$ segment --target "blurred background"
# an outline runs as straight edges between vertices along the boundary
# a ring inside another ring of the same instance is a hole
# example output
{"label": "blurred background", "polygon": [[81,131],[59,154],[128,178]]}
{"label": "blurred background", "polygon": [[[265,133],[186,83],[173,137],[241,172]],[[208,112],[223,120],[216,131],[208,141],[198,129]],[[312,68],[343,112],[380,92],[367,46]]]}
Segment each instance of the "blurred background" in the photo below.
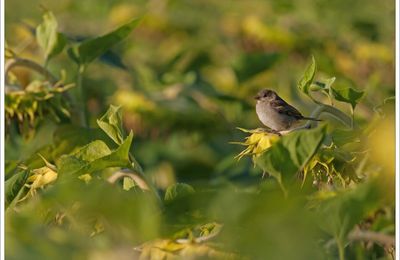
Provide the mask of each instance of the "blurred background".
{"label": "blurred background", "polygon": [[[236,187],[248,187],[260,181],[262,170],[254,167],[249,157],[238,161],[234,157],[244,148],[229,142],[242,140],[246,136],[235,127],[250,129],[262,127],[256,116],[253,97],[261,89],[267,87],[273,89],[305,115],[309,115],[316,105],[298,90],[296,85],[313,54],[317,62],[319,78],[337,77],[335,84],[351,86],[366,93],[355,111],[355,119],[361,127],[367,127],[369,122],[385,99],[395,95],[394,57],[395,33],[394,21],[395,13],[394,1],[355,0],[350,2],[346,0],[296,0],[264,1],[258,0],[234,1],[194,0],[190,1],[162,0],[125,1],[113,0],[28,0],[7,0],[6,5],[6,43],[17,55],[43,63],[42,53],[35,40],[34,29],[42,20],[41,5],[53,12],[58,21],[59,29],[72,40],[78,41],[106,33],[136,17],[141,17],[142,21],[129,37],[88,67],[83,79],[90,125],[96,128],[96,119],[105,113],[110,104],[123,105],[123,122],[126,130],[132,129],[135,135],[132,150],[137,159],[161,192],[175,182],[189,183],[196,188],[206,186],[210,187],[226,184]],[[22,137],[15,137],[7,140],[6,156],[8,161],[20,161],[47,142],[46,137],[30,144]],[[378,157],[386,147],[394,145],[394,106],[389,105],[383,133],[391,135],[384,148],[378,138],[371,139],[368,147],[382,147],[373,158],[391,169],[393,161]],[[62,69],[66,70],[67,83],[75,81],[76,67],[64,52],[48,63],[48,68],[57,76]],[[279,215],[269,220],[280,227],[275,230],[273,224],[266,230],[290,234],[287,224]],[[14,69],[21,85],[27,85],[37,76],[24,69]],[[286,258],[290,259],[301,251],[306,259],[317,252],[309,252],[310,246],[306,242],[297,245],[294,255],[288,252]],[[223,214],[223,205],[229,205],[239,198],[221,196],[215,207],[216,215]],[[49,136],[57,126],[44,122],[37,130],[36,136]],[[272,212],[252,204],[256,220],[253,230],[257,230],[257,221]],[[296,210],[296,201],[289,201],[280,212],[285,216]],[[307,236],[314,237],[307,220],[299,226],[308,230]],[[297,236],[283,235],[285,239],[292,239],[293,244],[303,240]],[[281,197],[271,201],[270,209],[278,207]],[[338,103],[338,107],[350,115],[349,106]],[[245,245],[245,252],[252,252],[252,245]],[[238,220],[233,217],[226,222],[233,225]],[[329,102],[324,96],[319,96],[320,101]],[[230,244],[234,251],[237,241]],[[273,248],[283,245],[268,244]],[[253,199],[244,197],[244,203]],[[239,220],[245,221],[248,215]]]}
{"label": "blurred background", "polygon": [[[319,75],[338,78],[336,84],[348,84],[367,93],[357,112],[361,115],[368,115],[373,107],[382,103],[385,98],[394,95],[394,1],[385,0],[378,4],[374,1],[353,1],[350,8],[347,0],[325,1],[321,0],[281,1],[168,1],[162,0],[140,1],[74,1],[70,0],[50,1],[14,1],[6,1],[6,42],[17,54],[42,62],[40,50],[35,42],[32,30],[41,20],[41,5],[53,11],[59,22],[60,31],[77,40],[106,33],[135,17],[142,17],[143,21],[130,37],[89,67],[84,79],[84,86],[91,123],[95,126],[95,119],[104,113],[109,104],[123,105],[124,109],[124,125],[136,133],[135,154],[148,172],[169,176],[159,180],[164,187],[175,180],[199,179],[238,178],[254,170],[244,160],[238,163],[232,158],[241,148],[227,142],[242,139],[242,134],[234,127],[253,128],[262,127],[255,114],[253,97],[262,87],[272,88],[306,115],[312,111],[313,105],[297,90],[296,85],[312,54],[316,57]],[[61,69],[71,70],[74,65],[67,61],[65,53],[50,62],[49,68],[56,73]],[[32,76],[26,71],[20,70],[24,76],[27,84]],[[67,73],[68,81],[75,81],[74,73]],[[231,168],[228,175],[224,174],[227,168]]]}

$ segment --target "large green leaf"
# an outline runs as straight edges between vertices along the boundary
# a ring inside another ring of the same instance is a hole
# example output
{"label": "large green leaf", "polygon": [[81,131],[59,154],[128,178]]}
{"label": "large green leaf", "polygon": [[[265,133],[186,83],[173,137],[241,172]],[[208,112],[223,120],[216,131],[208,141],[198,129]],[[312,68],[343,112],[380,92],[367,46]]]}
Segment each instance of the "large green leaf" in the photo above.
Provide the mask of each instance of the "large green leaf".
{"label": "large green leaf", "polygon": [[[116,144],[121,145],[125,137],[125,134],[123,129],[122,120],[121,107],[111,105],[107,111],[97,122],[99,126]],[[139,173],[144,173],[141,167],[133,155],[129,155],[132,163],[132,168]]]}
{"label": "large green leaf", "polygon": [[46,61],[50,59],[60,53],[66,45],[67,41],[66,37],[61,33],[57,32],[58,27],[58,23],[52,12],[46,10],[43,16],[43,21],[36,29],[36,38],[39,45],[44,51]]}
{"label": "large green leaf", "polygon": [[[110,151],[106,145],[101,141],[96,141],[84,147],[73,154],[61,157],[58,163],[59,173],[62,175],[77,175],[88,174],[111,167],[131,167],[130,163],[129,154],[129,150],[132,142],[133,136],[132,131],[125,140],[115,151],[109,152]],[[101,149],[101,151],[94,152],[93,149]]]}
{"label": "large green leaf", "polygon": [[326,132],[326,126],[321,127],[310,130],[304,130],[298,131],[283,137],[264,153],[255,159],[256,164],[266,172],[267,172],[276,178],[281,185],[287,183],[294,177],[296,173],[300,171],[316,152],[322,143]]}
{"label": "large green leaf", "polygon": [[378,179],[373,179],[368,182],[359,185],[353,189],[345,191],[336,195],[335,197],[325,200],[320,201],[318,209],[316,212],[319,217],[321,228],[337,239],[337,242],[343,245],[349,232],[353,229],[356,224],[358,223],[370,213],[378,208],[383,199],[381,187]]}
{"label": "large green leaf", "polygon": [[97,122],[99,126],[114,142],[120,145],[124,139],[124,137],[122,123],[121,107],[119,107],[111,105],[107,111],[101,118],[97,120]]}
{"label": "large green leaf", "polygon": [[309,95],[309,93],[310,87],[313,81],[316,71],[316,63],[313,55],[311,58],[311,63],[309,64],[302,77],[299,81],[297,85],[299,89],[300,90],[304,93],[308,95]]}
{"label": "large green leaf", "polygon": [[126,38],[137,25],[140,21],[140,19],[135,19],[124,25],[109,33],[102,36],[87,40],[69,49],[68,52],[71,58],[81,65],[87,65],[95,59],[103,54],[113,46],[121,41]]}
{"label": "large green leaf", "polygon": [[338,146],[342,146],[351,143],[358,143],[362,140],[360,139],[362,136],[362,131],[358,130],[357,130],[336,129],[331,133],[332,141]]}
{"label": "large green leaf", "polygon": [[53,149],[61,150],[54,154],[56,157],[61,155],[70,153],[77,147],[81,147],[87,144],[96,140],[104,140],[107,145],[115,144],[111,140],[107,140],[107,136],[101,129],[95,128],[89,128],[79,127],[72,125],[60,125],[54,133],[54,145]]}
{"label": "large green leaf", "polygon": [[94,160],[98,159],[110,154],[112,152],[109,148],[104,142],[100,140],[96,140],[96,141],[90,143],[79,150],[72,155],[76,156],[79,159],[90,162]]}
{"label": "large green leaf", "polygon": [[18,195],[18,194],[24,186],[28,177],[29,173],[28,171],[24,170],[23,170],[16,173],[6,181],[5,182],[5,193],[4,191],[5,198],[5,202],[7,208],[14,200]]}
{"label": "large green leaf", "polygon": [[363,91],[359,91],[354,89],[350,87],[331,87],[330,89],[332,94],[335,99],[339,101],[344,102],[351,104],[352,108],[354,109],[361,99],[363,97],[364,93]]}

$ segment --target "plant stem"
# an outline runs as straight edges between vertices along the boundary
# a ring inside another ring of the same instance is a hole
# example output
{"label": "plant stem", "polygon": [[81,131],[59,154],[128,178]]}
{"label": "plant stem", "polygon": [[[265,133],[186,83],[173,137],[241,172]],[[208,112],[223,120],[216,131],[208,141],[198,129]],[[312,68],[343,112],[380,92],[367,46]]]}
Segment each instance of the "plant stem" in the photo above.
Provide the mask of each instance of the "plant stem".
{"label": "plant stem", "polygon": [[319,106],[315,109],[311,115],[311,117],[318,118],[322,113],[326,113],[342,122],[344,124],[349,127],[352,127],[353,123],[352,122],[352,118],[347,115],[338,109],[332,106],[324,104],[319,104]]}
{"label": "plant stem", "polygon": [[[353,126],[353,119],[338,109],[332,106],[320,103],[318,103],[318,107],[311,113],[310,117],[315,118],[319,118],[319,116],[323,113],[325,113],[337,119],[343,123],[345,125],[350,128],[354,127]],[[290,132],[299,130],[303,129],[307,129],[316,127],[317,123],[317,121],[313,121],[309,120],[307,123],[301,126],[285,131],[281,131],[280,133],[284,135],[290,133]]]}
{"label": "plant stem", "polygon": [[352,105],[351,108],[351,113],[352,123],[351,128],[354,129],[354,109]]}
{"label": "plant stem", "polygon": [[58,81],[56,77],[48,70],[44,67],[37,63],[31,60],[19,58],[15,58],[7,61],[5,65],[5,73],[4,71],[5,78],[5,82],[7,85],[8,81],[8,74],[11,69],[15,67],[25,67],[33,70],[44,76],[47,79],[53,84],[54,84]]}
{"label": "plant stem", "polygon": [[134,172],[129,169],[123,169],[116,172],[107,179],[110,183],[114,183],[119,179],[123,177],[129,177],[138,185],[140,189],[145,190],[150,190],[149,186],[145,180],[138,174]]}
{"label": "plant stem", "polygon": [[88,123],[87,121],[86,110],[86,99],[84,95],[82,80],[84,72],[85,72],[85,67],[82,65],[80,65],[78,70],[77,79],[77,84],[76,84],[78,93],[77,91],[76,105],[76,109],[78,109],[77,114],[79,118],[79,124],[84,127],[87,127]]}
{"label": "plant stem", "polygon": [[339,259],[341,260],[345,260],[345,253],[343,243],[337,238],[336,237],[337,248],[338,246]]}
{"label": "plant stem", "polygon": [[146,184],[150,190],[155,196],[160,203],[161,205],[162,203],[162,201],[155,187],[149,179],[144,173],[143,169],[131,153],[129,153],[129,158],[131,162],[132,167],[132,171],[133,170],[138,173],[139,177],[143,179],[143,180]]}

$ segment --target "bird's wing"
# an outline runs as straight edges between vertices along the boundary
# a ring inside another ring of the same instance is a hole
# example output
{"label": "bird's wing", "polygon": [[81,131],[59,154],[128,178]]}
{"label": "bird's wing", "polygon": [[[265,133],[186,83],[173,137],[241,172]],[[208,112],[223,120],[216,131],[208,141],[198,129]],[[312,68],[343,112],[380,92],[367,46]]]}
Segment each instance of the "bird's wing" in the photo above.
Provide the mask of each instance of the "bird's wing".
{"label": "bird's wing", "polygon": [[294,117],[298,119],[304,118],[303,117],[303,115],[295,108],[287,103],[282,99],[281,98],[277,98],[276,100],[271,101],[271,106],[279,113]]}

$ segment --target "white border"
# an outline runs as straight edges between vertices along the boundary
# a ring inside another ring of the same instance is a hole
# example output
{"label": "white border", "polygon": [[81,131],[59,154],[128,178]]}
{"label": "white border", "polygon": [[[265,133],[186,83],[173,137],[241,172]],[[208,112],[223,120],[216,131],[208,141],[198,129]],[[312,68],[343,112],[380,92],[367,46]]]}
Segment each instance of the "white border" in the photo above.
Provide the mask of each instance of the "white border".
{"label": "white border", "polygon": [[0,105],[0,141],[0,145],[1,149],[0,154],[0,174],[1,178],[0,183],[0,209],[1,215],[0,220],[1,224],[0,229],[1,236],[0,241],[1,244],[0,249],[0,259],[3,260],[5,259],[5,215],[4,208],[5,204],[4,195],[4,180],[5,158],[4,143],[5,135],[4,98],[4,55],[5,39],[4,41],[5,33],[5,0],[0,0],[1,5],[0,8],[0,35],[1,40],[0,47],[0,67],[1,71],[0,76],[0,98],[1,96]]}
{"label": "white border", "polygon": [[396,120],[396,125],[395,130],[396,136],[395,140],[396,144],[395,163],[396,164],[395,181],[396,190],[395,207],[395,227],[396,233],[395,235],[396,241],[395,245],[396,259],[400,259],[399,234],[400,231],[399,226],[399,208],[400,210],[399,203],[400,196],[399,185],[399,164],[400,166],[399,158],[400,160],[399,153],[399,136],[400,138],[399,129],[400,131],[399,124],[399,92],[400,88],[399,83],[400,85],[399,68],[400,70],[399,61],[400,50],[399,47],[399,1],[395,0],[395,32],[395,47],[396,45],[395,54],[395,88]]}
{"label": "white border", "polygon": [[[1,176],[0,185],[0,253],[0,259],[5,260],[5,226],[4,219],[5,221],[4,206],[4,175],[5,163],[4,139],[5,135],[4,98],[4,62],[5,32],[5,0],[0,0],[0,67],[1,71],[0,76],[0,134],[0,178]],[[396,122],[396,136],[395,140],[396,144],[396,152],[395,156],[396,168],[395,178],[396,194],[395,207],[396,205],[395,216],[396,241],[395,245],[396,259],[400,259],[400,233],[399,220],[400,214],[399,215],[400,206],[399,208],[400,196],[400,186],[399,188],[400,179],[398,175],[400,172],[399,139],[400,141],[399,115],[400,101],[399,103],[400,81],[399,73],[400,65],[399,31],[400,20],[399,17],[399,1],[395,0],[395,80],[395,84]]]}

